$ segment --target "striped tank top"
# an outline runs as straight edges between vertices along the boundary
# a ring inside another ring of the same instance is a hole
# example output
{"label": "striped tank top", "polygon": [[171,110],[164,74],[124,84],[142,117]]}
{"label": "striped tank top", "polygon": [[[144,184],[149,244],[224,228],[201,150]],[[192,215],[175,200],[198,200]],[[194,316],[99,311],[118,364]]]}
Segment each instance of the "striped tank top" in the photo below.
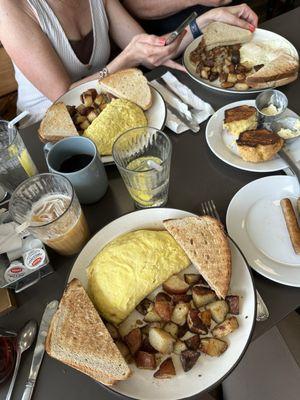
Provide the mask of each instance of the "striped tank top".
{"label": "striped tank top", "polygon": [[[83,64],[76,55],[58,19],[46,0],[27,0],[38,19],[41,29],[47,36],[63,64],[73,83],[100,70],[108,63],[110,52],[110,42],[108,33],[109,29],[108,21],[102,0],[89,0],[92,19],[93,32],[94,40],[92,53],[88,64]],[[42,119],[46,111],[52,103],[49,99],[38,90],[22,73],[15,64],[15,77],[18,84],[18,95],[17,108],[19,113],[25,110],[30,111],[30,116],[26,120],[22,127],[30,125]],[[46,77],[48,71],[44,71]]]}

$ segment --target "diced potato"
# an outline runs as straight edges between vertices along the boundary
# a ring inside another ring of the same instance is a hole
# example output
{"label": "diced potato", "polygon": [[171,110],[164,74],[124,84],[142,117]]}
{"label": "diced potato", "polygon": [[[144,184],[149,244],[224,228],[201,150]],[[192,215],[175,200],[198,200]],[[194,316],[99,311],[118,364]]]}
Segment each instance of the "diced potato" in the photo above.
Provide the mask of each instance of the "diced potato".
{"label": "diced potato", "polygon": [[83,92],[81,96],[81,100],[85,107],[89,107],[92,106],[93,102],[93,98],[91,94],[86,92]]}
{"label": "diced potato", "polygon": [[170,357],[163,361],[158,370],[154,373],[154,377],[158,379],[169,379],[176,375],[176,371],[171,357]]}
{"label": "diced potato", "polygon": [[76,114],[74,118],[75,125],[76,124],[80,124],[86,120],[86,117],[82,115],[78,114]]}
{"label": "diced potato", "polygon": [[173,350],[173,345],[174,347],[175,340],[170,334],[159,328],[151,328],[149,331],[149,339],[151,346],[159,352],[163,354],[170,354]]}
{"label": "diced potato", "polygon": [[[226,81],[221,83],[221,87],[226,89],[228,88],[232,88],[234,85],[235,87],[234,83]],[[238,84],[239,83],[235,84],[238,85]]]}
{"label": "diced potato", "polygon": [[192,369],[195,364],[200,356],[200,351],[186,350],[182,352],[181,351],[180,357],[181,363],[184,371],[186,372]]}
{"label": "diced potato", "polygon": [[163,327],[163,323],[161,322],[151,322],[147,324],[142,327],[141,328],[142,334],[144,335],[148,335],[149,333],[150,328],[153,327],[161,328]]}
{"label": "diced potato", "polygon": [[210,310],[203,310],[205,311],[200,311],[199,316],[202,321],[207,328],[209,329],[211,325],[211,321],[212,315]]}
{"label": "diced potato", "polygon": [[97,106],[101,105],[104,101],[104,98],[102,94],[98,94],[94,100],[94,102]]}
{"label": "diced potato", "polygon": [[184,342],[189,339],[195,335],[195,333],[193,333],[188,330],[187,330],[185,334],[179,339]]}
{"label": "diced potato", "polygon": [[161,318],[157,313],[154,308],[154,304],[153,303],[149,310],[145,316],[144,321],[147,322],[157,322],[161,321]]}
{"label": "diced potato", "polygon": [[157,350],[152,347],[150,343],[149,338],[147,335],[146,337],[144,337],[141,348],[139,349],[142,351],[153,354],[157,353]]}
{"label": "diced potato", "polygon": [[136,310],[143,315],[145,315],[151,310],[149,309],[153,309],[153,302],[147,298],[145,298],[137,305]]}
{"label": "diced potato", "polygon": [[190,307],[191,306],[187,303],[177,303],[174,309],[170,320],[178,325],[183,326],[186,322],[187,315],[189,311]]}
{"label": "diced potato", "polygon": [[171,295],[170,297],[167,293],[163,292],[160,292],[156,295],[155,300],[156,301],[162,301],[171,302],[172,300]]}
{"label": "diced potato", "polygon": [[189,338],[190,339],[185,340],[185,343],[188,349],[193,350],[197,350],[199,347],[200,343],[200,339],[199,335],[196,334]]}
{"label": "diced potato", "polygon": [[193,310],[191,309],[188,313],[187,317],[187,321],[190,331],[194,333],[201,334],[207,334],[208,330],[207,328],[202,321],[199,316],[199,311],[197,310]]}
{"label": "diced potato", "polygon": [[163,329],[172,336],[176,339],[178,334],[178,325],[172,322],[168,322],[164,325]]}
{"label": "diced potato", "polygon": [[178,327],[178,332],[177,336],[178,338],[182,338],[186,333],[188,330],[188,326],[186,322],[184,325]]}
{"label": "diced potato", "polygon": [[244,90],[242,91],[247,90],[249,89],[249,86],[245,83],[241,83],[239,82],[235,84],[234,87],[238,90]]}
{"label": "diced potato", "polygon": [[228,82],[232,83],[236,83],[237,81],[237,75],[232,73],[229,73],[227,79]]}
{"label": "diced potato", "polygon": [[212,331],[213,336],[219,338],[221,338],[229,334],[238,328],[239,326],[237,319],[235,316],[228,317],[230,318],[225,319],[225,321],[220,324],[216,325]]}
{"label": "diced potato", "polygon": [[187,348],[186,344],[182,341],[181,340],[177,340],[174,345],[173,352],[178,355],[180,355],[181,352],[186,350]]}
{"label": "diced potato", "polygon": [[188,291],[189,287],[189,285],[179,277],[176,275],[172,275],[168,280],[163,283],[163,288],[167,293],[174,294],[184,294]]}
{"label": "diced potato", "polygon": [[220,339],[214,338],[202,338],[200,342],[200,351],[213,357],[217,357],[219,356],[227,350],[228,346],[226,342]]}
{"label": "diced potato", "polygon": [[163,321],[170,321],[173,311],[174,307],[171,301],[160,300],[156,300],[154,304],[154,308],[156,312]]}
{"label": "diced potato", "polygon": [[229,307],[229,313],[233,314],[234,315],[238,315],[239,313],[239,296],[235,295],[230,295],[225,297],[227,298],[225,299]]}
{"label": "diced potato", "polygon": [[124,340],[128,347],[132,355],[134,355],[140,348],[142,344],[142,335],[141,330],[140,328],[136,328],[132,330],[125,336],[124,335]]}
{"label": "diced potato", "polygon": [[181,303],[189,303],[191,301],[192,297],[192,295],[188,294],[179,294],[175,295],[172,295],[172,300],[174,304]]}
{"label": "diced potato", "polygon": [[82,130],[86,130],[89,126],[90,124],[88,120],[87,119],[81,123],[80,126],[80,127]]}
{"label": "diced potato", "polygon": [[105,324],[105,325],[108,331],[113,339],[114,340],[118,340],[120,335],[119,334],[118,329],[112,324],[108,322],[106,323]]}
{"label": "diced potato", "polygon": [[88,122],[91,122],[95,119],[97,118],[98,114],[95,110],[90,111],[87,115],[87,119],[90,121]]}
{"label": "diced potato", "polygon": [[184,274],[184,278],[186,283],[189,285],[193,285],[199,282],[201,278],[201,275],[199,274]]}
{"label": "diced potato", "polygon": [[84,115],[86,114],[86,108],[84,104],[81,104],[77,106],[76,109],[79,114]]}
{"label": "diced potato", "polygon": [[216,300],[216,295],[214,291],[208,288],[201,286],[196,285],[198,286],[194,286],[192,290],[192,294],[193,300],[197,308],[198,307],[199,308],[215,300]]}
{"label": "diced potato", "polygon": [[218,300],[216,301],[211,303],[207,305],[206,304],[206,309],[211,311],[211,315],[213,319],[216,323],[220,323],[224,321],[228,312],[229,312],[229,307],[226,301],[224,300]]}
{"label": "diced potato", "polygon": [[136,366],[139,368],[144,369],[148,369],[152,370],[156,369],[156,359],[154,354],[149,353],[142,351],[138,351],[135,357]]}

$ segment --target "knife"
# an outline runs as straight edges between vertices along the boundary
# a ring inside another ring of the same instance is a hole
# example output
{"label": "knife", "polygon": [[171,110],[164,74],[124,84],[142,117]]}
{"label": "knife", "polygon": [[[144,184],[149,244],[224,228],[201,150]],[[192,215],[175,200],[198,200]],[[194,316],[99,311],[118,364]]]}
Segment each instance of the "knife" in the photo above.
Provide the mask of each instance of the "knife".
{"label": "knife", "polygon": [[195,124],[188,120],[184,114],[179,111],[174,107],[167,103],[166,105],[168,110],[170,111],[183,123],[191,130],[195,133],[199,131],[200,127],[199,128],[198,124]]}
{"label": "knife", "polygon": [[56,300],[51,301],[46,307],[41,321],[37,340],[33,356],[29,377],[26,383],[22,398],[21,400],[30,400],[32,395],[39,370],[44,355],[45,349],[45,342],[48,332],[51,320],[58,307],[58,301]]}

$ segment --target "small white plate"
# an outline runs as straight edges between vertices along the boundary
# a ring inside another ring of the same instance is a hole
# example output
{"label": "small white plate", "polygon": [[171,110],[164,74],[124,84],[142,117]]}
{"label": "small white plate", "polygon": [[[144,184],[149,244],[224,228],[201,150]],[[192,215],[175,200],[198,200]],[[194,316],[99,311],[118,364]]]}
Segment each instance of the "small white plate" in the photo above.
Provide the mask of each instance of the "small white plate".
{"label": "small white plate", "polygon": [[[178,355],[172,355],[177,374],[173,379],[159,380],[153,378],[153,372],[136,368],[134,364],[130,364],[133,374],[127,381],[119,382],[110,389],[116,392],[135,399],[146,400],[176,400],[202,393],[223,380],[240,361],[249,343],[255,320],[255,293],[252,278],[248,268],[242,256],[236,247],[231,243],[232,259],[232,274],[230,288],[230,293],[240,295],[241,314],[237,316],[240,326],[237,330],[225,338],[229,345],[228,349],[222,356],[214,358],[202,354],[193,369],[184,374]],[[127,232],[139,229],[163,229],[163,220],[171,218],[179,218],[194,215],[187,212],[174,209],[161,208],[136,211],[123,216],[112,222],[99,231],[88,243],[77,258],[69,277],[69,281],[74,278],[78,278],[86,289],[87,279],[86,269],[91,261],[106,244],[118,236]],[[189,270],[197,272],[194,266],[190,266]]]}
{"label": "small white plate", "polygon": [[[195,64],[191,63],[190,58],[190,54],[198,45],[202,39],[202,36],[200,36],[191,43],[185,50],[183,59],[183,63],[187,70],[190,76],[202,85],[215,90],[223,92],[240,94],[253,93],[257,93],[267,89],[249,89],[245,91],[241,91],[233,88],[225,89],[220,86],[220,82],[217,80],[213,82],[210,82],[201,78],[196,72],[196,68]],[[264,41],[275,42],[278,46],[278,48],[285,48],[288,53],[292,55],[298,59],[298,53],[296,49],[288,40],[277,34],[273,32],[263,29],[257,28],[253,35],[252,41],[255,42],[266,42]]]}
{"label": "small white plate", "polygon": [[[255,100],[244,100],[228,104],[215,112],[215,113],[210,119],[206,127],[206,141],[211,150],[216,156],[227,164],[242,170],[265,173],[268,172],[272,172],[286,168],[287,166],[286,162],[278,156],[274,157],[274,159],[264,162],[258,163],[252,163],[245,161],[238,155],[235,142],[236,138],[223,129],[223,123],[225,115],[225,110],[243,105],[255,106]],[[299,140],[294,140],[286,143],[285,146],[289,151],[295,161],[300,161],[300,137]],[[298,115],[289,109],[284,112],[284,116],[291,116],[298,117]]]}
{"label": "small white plate", "polygon": [[[166,105],[164,100],[161,94],[154,87],[150,86],[153,98],[152,106],[145,112],[148,122],[148,126],[155,128],[160,130],[164,128],[165,123],[167,114],[166,109]],[[78,86],[70,90],[55,101],[57,102],[62,102],[66,105],[72,105],[77,106],[81,103],[80,99],[80,95],[85,91],[89,89],[96,89],[99,94],[101,90],[97,80],[93,80]],[[113,163],[113,157],[110,155],[101,157],[104,164],[109,164]]]}
{"label": "small white plate", "polygon": [[283,198],[290,198],[295,206],[295,201],[300,195],[299,183],[295,177],[285,176],[270,176],[253,181],[238,191],[231,201],[227,210],[226,223],[229,235],[235,240],[242,250],[251,267],[257,272],[266,277],[276,282],[291,286],[300,287],[300,256],[295,254],[289,238],[289,236],[279,202]]}

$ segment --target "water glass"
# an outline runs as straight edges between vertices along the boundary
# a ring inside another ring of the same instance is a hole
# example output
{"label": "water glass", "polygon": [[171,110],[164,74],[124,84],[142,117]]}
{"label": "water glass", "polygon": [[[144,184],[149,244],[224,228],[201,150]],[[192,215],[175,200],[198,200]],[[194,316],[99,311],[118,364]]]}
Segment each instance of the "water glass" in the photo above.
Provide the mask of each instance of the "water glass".
{"label": "water glass", "polygon": [[72,255],[79,252],[85,244],[89,238],[89,229],[84,215],[73,187],[67,178],[58,174],[44,173],[28,179],[24,182],[14,191],[9,203],[9,211],[13,220],[19,224],[29,223],[27,230],[43,242],[60,254],[65,255]]}
{"label": "water glass", "polygon": [[148,127],[141,127],[128,130],[124,133],[115,141],[112,152],[114,160],[124,181],[127,188],[137,207],[141,208],[156,207],[162,206],[166,203],[168,196],[170,169],[172,146],[170,141],[166,134],[154,128]]}
{"label": "water glass", "polygon": [[11,192],[22,182],[29,177],[34,176],[38,172],[36,167],[32,160],[18,131],[15,126],[9,127],[7,121],[0,120],[0,185],[5,189]]}

